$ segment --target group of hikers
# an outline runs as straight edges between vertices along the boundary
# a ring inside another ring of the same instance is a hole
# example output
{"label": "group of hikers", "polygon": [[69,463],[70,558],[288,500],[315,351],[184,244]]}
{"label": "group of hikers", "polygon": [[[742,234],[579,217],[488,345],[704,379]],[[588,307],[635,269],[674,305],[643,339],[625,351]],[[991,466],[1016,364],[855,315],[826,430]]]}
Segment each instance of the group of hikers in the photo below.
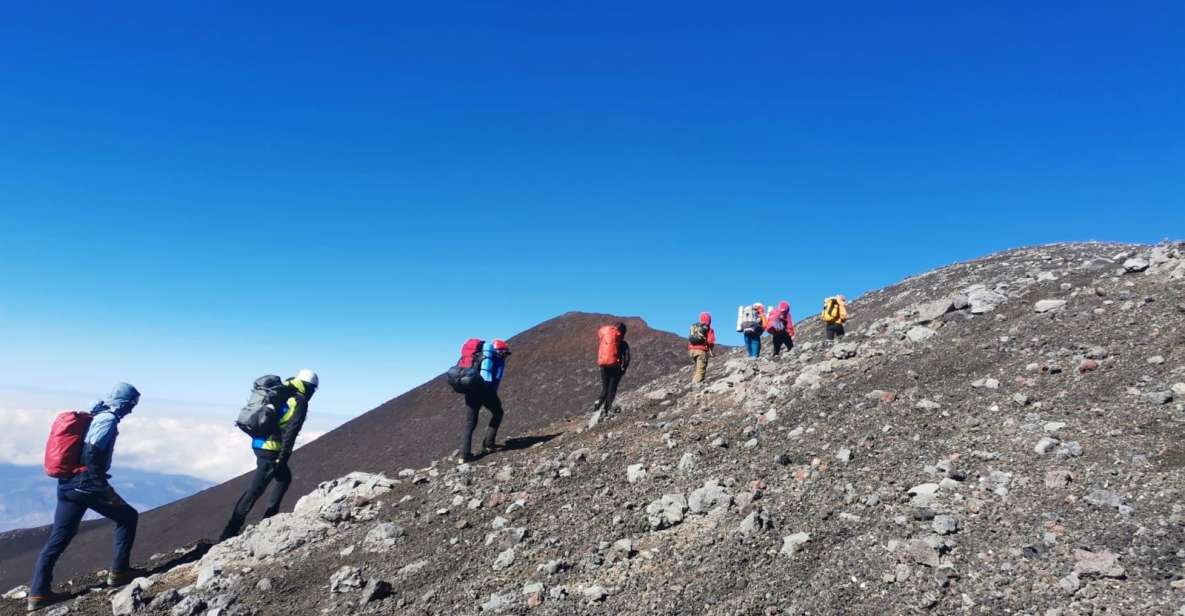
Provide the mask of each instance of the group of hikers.
{"label": "group of hikers", "polygon": [[[91,510],[115,522],[113,562],[106,579],[109,586],[124,585],[148,572],[130,566],[130,555],[136,534],[139,513],[121,498],[108,481],[120,421],[135,409],[141,393],[129,383],[118,383],[106,399],[92,404],[88,412],[62,412],[54,421],[45,454],[46,474],[58,479],[57,502],[51,533],[36,562],[26,607],[31,612],[66,598],[51,590],[54,565],[76,535],[85,512]],[[218,541],[239,535],[253,506],[274,481],[263,518],[277,514],[293,477],[288,464],[308,412],[309,402],[320,385],[317,373],[304,368],[289,380],[269,375],[256,380],[248,402],[235,424],[250,436],[256,467],[246,490],[237,501]],[[466,413],[457,454],[458,463],[468,463],[497,449],[496,437],[505,412],[498,392],[511,351],[506,340],[487,341],[475,338],[464,342],[460,360],[446,374],[449,385],[464,396]],[[795,331],[788,301],[769,308],[759,303],[738,307],[737,331],[742,334],[749,358],[759,358],[763,333],[771,335],[773,358],[793,348]],[[597,329],[597,361],[601,378],[601,392],[592,410],[612,410],[619,385],[631,362],[626,323],[618,322]],[[704,311],[691,327],[688,338],[688,354],[694,365],[692,383],[702,383],[717,341],[710,314]],[[826,298],[821,316],[829,341],[843,336],[848,315],[843,295]],[[482,407],[491,414],[479,453],[472,454],[472,439]]]}
{"label": "group of hikers", "polygon": [[[49,537],[36,561],[27,601],[27,610],[31,612],[69,597],[52,592],[53,568],[74,537],[88,508],[115,523],[112,566],[106,576],[108,586],[121,586],[147,574],[147,570],[131,567],[130,556],[138,526],[138,512],[119,495],[110,483],[110,471],[120,421],[132,412],[140,400],[140,392],[129,383],[118,383],[105,400],[92,403],[88,412],[65,411],[55,418],[45,452],[45,469],[48,475],[58,479],[56,508]],[[275,484],[263,517],[278,514],[284,496],[293,479],[288,464],[307,414],[309,401],[319,386],[319,377],[314,371],[305,369],[292,378],[284,380],[271,376],[258,379],[251,399],[240,415],[240,427],[251,434],[256,467],[249,486],[237,502],[220,536],[222,541],[240,532],[251,509],[274,480]],[[260,424],[256,426],[242,424],[245,416]]]}

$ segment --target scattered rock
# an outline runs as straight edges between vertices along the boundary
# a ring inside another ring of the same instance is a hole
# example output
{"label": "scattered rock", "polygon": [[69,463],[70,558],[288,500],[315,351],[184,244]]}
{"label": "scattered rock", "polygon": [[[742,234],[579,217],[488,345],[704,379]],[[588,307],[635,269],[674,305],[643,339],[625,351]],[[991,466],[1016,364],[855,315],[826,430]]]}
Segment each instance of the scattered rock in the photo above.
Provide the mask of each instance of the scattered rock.
{"label": "scattered rock", "polygon": [[906,333],[907,339],[911,342],[918,343],[929,339],[938,333],[928,327],[916,326],[909,329]]}
{"label": "scattered rock", "polygon": [[718,507],[726,507],[732,503],[732,497],[714,480],[709,480],[701,487],[690,493],[688,500],[688,507],[691,512],[697,514],[702,514]]}
{"label": "scattered rock", "polygon": [[1130,515],[1133,509],[1125,504],[1122,496],[1114,492],[1101,489],[1093,489],[1082,499],[1086,502],[1099,507],[1112,508],[1116,509],[1121,515]]}
{"label": "scattered rock", "polygon": [[796,555],[802,545],[806,544],[810,539],[810,535],[805,532],[800,532],[787,536],[783,537],[783,544],[779,554],[786,557],[792,557]]}
{"label": "scattered rock", "polygon": [[1060,310],[1067,304],[1067,300],[1054,299],[1038,300],[1033,307],[1036,313],[1045,313]]}
{"label": "scattered rock", "polygon": [[333,593],[340,593],[353,592],[361,589],[364,585],[364,579],[361,570],[356,567],[346,565],[341,567],[330,577],[329,581],[330,591]]}
{"label": "scattered rock", "polygon": [[634,464],[627,467],[627,481],[632,484],[644,480],[647,476],[647,472],[644,464]]}
{"label": "scattered rock", "polygon": [[514,563],[516,556],[515,550],[513,547],[507,549],[500,553],[495,559],[492,566],[495,571],[503,570],[508,568]]}
{"label": "scattered rock", "polygon": [[658,530],[679,524],[684,518],[684,514],[688,509],[688,500],[683,494],[668,494],[652,502],[647,507],[646,512],[649,525],[654,530]]}
{"label": "scattered rock", "polygon": [[1138,273],[1148,269],[1150,264],[1147,260],[1140,258],[1129,258],[1123,262],[1123,268],[1126,273]]}
{"label": "scattered rock", "polygon": [[1119,564],[1117,555],[1108,550],[1098,552],[1076,549],[1074,553],[1074,573],[1080,576],[1096,576],[1114,578],[1122,578],[1125,572],[1123,567]]}

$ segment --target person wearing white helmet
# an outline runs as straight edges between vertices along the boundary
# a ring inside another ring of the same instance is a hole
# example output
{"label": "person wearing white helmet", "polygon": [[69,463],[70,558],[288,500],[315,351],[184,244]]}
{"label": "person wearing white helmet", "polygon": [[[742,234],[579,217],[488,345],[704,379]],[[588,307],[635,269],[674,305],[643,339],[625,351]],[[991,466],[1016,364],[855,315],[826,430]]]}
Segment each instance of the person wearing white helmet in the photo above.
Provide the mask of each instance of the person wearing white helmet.
{"label": "person wearing white helmet", "polygon": [[289,396],[282,408],[277,408],[277,430],[270,437],[253,439],[252,445],[256,458],[256,469],[249,486],[237,502],[231,517],[221,534],[220,540],[228,539],[239,534],[251,509],[273,480],[277,483],[269,499],[262,518],[268,518],[279,512],[282,500],[292,481],[292,477],[288,463],[294,449],[297,437],[307,416],[309,401],[319,386],[319,378],[313,370],[301,369],[294,378],[285,381],[284,385],[289,388]]}

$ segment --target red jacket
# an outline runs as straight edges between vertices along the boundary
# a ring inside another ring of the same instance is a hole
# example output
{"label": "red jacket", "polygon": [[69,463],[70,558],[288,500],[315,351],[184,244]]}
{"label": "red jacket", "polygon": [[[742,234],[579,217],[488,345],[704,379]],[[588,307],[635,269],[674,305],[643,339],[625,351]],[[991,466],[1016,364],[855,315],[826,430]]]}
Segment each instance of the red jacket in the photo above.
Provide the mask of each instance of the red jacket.
{"label": "red jacket", "polygon": [[708,325],[709,329],[707,337],[707,344],[688,344],[689,351],[690,350],[712,351],[716,342],[716,336],[714,330],[711,326],[712,319],[710,313],[704,312],[700,314],[699,322]]}
{"label": "red jacket", "polygon": [[789,302],[783,301],[779,303],[778,307],[771,311],[767,324],[768,330],[768,323],[771,323],[775,320],[784,319],[786,326],[786,332],[792,337],[796,335],[796,331],[794,326],[794,322],[790,310]]}

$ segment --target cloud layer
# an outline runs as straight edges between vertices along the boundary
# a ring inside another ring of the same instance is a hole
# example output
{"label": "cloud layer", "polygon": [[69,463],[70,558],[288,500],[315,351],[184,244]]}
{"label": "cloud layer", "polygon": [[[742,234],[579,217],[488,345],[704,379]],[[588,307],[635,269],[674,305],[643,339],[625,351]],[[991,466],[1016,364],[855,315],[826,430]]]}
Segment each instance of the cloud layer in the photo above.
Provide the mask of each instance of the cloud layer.
{"label": "cloud layer", "polygon": [[[214,482],[220,482],[254,468],[254,457],[251,453],[249,439],[228,420],[218,422],[196,415],[185,417],[133,413],[121,423],[113,464],[113,475],[121,468],[131,468],[157,473],[188,475]],[[23,465],[41,465],[48,432],[57,411],[7,408],[0,407],[0,424],[5,428],[0,433],[0,462]],[[298,445],[309,442],[321,434],[307,429],[300,434]]]}

